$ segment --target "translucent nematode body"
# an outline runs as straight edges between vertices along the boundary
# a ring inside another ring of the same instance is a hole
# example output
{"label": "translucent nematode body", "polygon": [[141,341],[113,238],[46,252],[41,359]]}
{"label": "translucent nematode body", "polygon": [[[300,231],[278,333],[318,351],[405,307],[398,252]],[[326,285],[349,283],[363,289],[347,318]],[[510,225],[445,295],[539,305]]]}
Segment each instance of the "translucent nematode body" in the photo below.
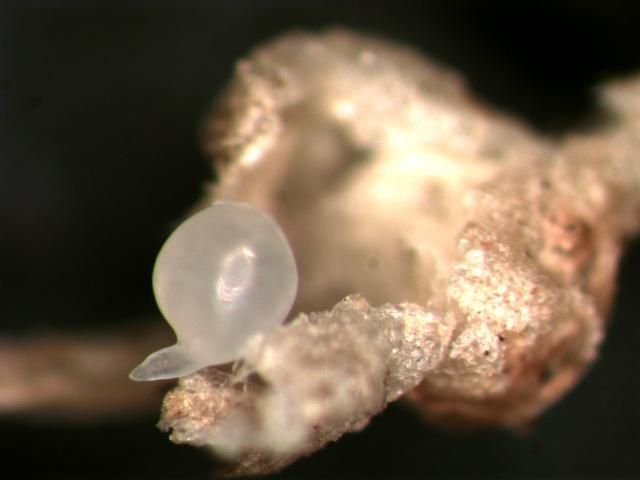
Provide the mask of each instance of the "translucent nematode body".
{"label": "translucent nematode body", "polygon": [[257,208],[247,204],[232,202],[219,202],[201,211],[189,218],[174,231],[163,246],[157,258],[153,274],[153,288],[159,308],[177,335],[176,344],[153,353],[131,372],[130,377],[139,381],[175,378],[192,373],[206,366],[222,364],[235,360],[250,337],[274,328],[286,318],[295,298],[298,280],[294,257],[285,236],[273,219]]}

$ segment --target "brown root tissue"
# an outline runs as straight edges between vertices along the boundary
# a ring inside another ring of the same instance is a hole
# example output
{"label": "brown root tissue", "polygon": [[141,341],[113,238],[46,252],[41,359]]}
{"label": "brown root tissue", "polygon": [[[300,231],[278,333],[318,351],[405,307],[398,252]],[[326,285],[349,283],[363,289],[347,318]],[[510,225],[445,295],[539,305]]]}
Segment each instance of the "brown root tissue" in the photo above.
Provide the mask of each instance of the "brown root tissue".
{"label": "brown root tissue", "polygon": [[205,147],[216,161],[220,179],[203,201],[229,199],[252,202],[276,216],[292,244],[300,272],[300,291],[291,321],[272,332],[255,338],[232,373],[209,368],[185,378],[166,396],[161,423],[175,441],[207,446],[235,462],[234,473],[264,473],[276,470],[348,432],[362,429],[387,403],[404,396],[430,420],[449,426],[503,426],[517,428],[528,424],[575,385],[596,358],[615,288],[616,267],[624,242],[639,229],[640,205],[640,79],[611,83],[600,89],[601,101],[615,120],[592,132],[550,139],[472,99],[458,76],[400,45],[342,30],[332,30],[321,34],[291,33],[260,47],[238,65],[233,82],[205,125]]}

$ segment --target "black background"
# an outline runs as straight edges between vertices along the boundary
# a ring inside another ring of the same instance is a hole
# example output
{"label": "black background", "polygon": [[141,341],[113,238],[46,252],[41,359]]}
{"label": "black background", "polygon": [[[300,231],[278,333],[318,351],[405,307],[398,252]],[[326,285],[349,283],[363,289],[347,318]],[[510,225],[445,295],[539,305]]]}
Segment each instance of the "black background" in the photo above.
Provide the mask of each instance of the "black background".
{"label": "black background", "polygon": [[[520,1],[350,2],[229,0],[187,1],[64,1],[0,0],[0,333],[4,336],[116,326],[156,311],[148,282],[154,255],[176,219],[199,197],[203,183],[213,177],[198,147],[198,124],[208,105],[229,78],[235,61],[255,44],[293,27],[318,28],[339,24],[400,40],[463,72],[478,96],[525,119],[535,128],[558,133],[582,126],[598,112],[590,89],[598,80],[640,70],[639,11],[630,4],[612,1]],[[450,435],[424,425],[412,411],[394,404],[361,434],[350,435],[280,474],[281,478],[315,477],[526,478],[628,478],[640,476],[640,385],[638,373],[640,244],[634,244],[624,261],[613,323],[600,360],[583,383],[541,419],[532,433],[524,437],[500,431]],[[154,426],[156,415],[145,418],[115,418],[98,425],[74,426],[0,417],[0,477],[207,478],[210,458],[195,448],[174,446]]]}

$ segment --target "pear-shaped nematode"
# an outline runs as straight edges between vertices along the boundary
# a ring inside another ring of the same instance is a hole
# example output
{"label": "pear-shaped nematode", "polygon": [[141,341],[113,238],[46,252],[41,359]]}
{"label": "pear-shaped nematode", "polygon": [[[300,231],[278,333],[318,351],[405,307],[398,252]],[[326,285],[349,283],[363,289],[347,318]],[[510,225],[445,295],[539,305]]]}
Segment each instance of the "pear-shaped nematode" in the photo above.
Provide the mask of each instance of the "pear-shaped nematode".
{"label": "pear-shaped nematode", "polygon": [[232,202],[219,202],[190,217],[171,234],[158,255],[153,274],[153,288],[159,308],[177,335],[177,344],[153,353],[131,372],[130,379],[141,381],[175,378],[189,374],[207,366],[223,364],[237,359],[242,348],[253,335],[267,331],[283,322],[290,310],[296,295],[298,280],[294,257],[286,238],[274,220],[257,208],[247,204]]}

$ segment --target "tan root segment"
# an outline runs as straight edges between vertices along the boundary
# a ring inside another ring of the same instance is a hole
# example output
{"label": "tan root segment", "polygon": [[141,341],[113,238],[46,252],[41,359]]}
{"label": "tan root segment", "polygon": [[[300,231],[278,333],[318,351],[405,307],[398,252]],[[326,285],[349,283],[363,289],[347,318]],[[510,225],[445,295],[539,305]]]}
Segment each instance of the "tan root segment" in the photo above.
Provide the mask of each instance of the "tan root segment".
{"label": "tan root segment", "polygon": [[[170,335],[168,327],[162,328],[150,328],[139,325],[116,332],[105,332],[86,334],[43,334],[39,337],[23,338],[7,338],[0,340],[0,415],[8,413],[60,421],[81,422],[90,422],[106,417],[123,419],[157,408],[159,400],[171,384],[164,382],[151,382],[143,384],[134,384],[127,376],[133,366],[150,351],[169,341]],[[161,327],[160,318],[155,321]]]}
{"label": "tan root segment", "polygon": [[275,214],[292,243],[301,275],[298,313],[288,324],[253,340],[232,374],[209,369],[184,378],[166,398],[161,423],[175,441],[208,446],[235,462],[235,473],[264,473],[280,468],[348,432],[360,429],[389,402],[405,394],[426,417],[446,425],[525,426],[574,386],[597,356],[613,295],[616,267],[624,241],[639,230],[640,172],[636,156],[640,146],[640,80],[606,86],[601,99],[615,120],[597,131],[552,141],[541,137],[510,118],[490,111],[471,99],[458,77],[401,46],[338,29],[317,35],[293,33],[269,43],[238,64],[235,79],[205,129],[206,147],[218,162],[220,179],[208,199],[247,200]]}

